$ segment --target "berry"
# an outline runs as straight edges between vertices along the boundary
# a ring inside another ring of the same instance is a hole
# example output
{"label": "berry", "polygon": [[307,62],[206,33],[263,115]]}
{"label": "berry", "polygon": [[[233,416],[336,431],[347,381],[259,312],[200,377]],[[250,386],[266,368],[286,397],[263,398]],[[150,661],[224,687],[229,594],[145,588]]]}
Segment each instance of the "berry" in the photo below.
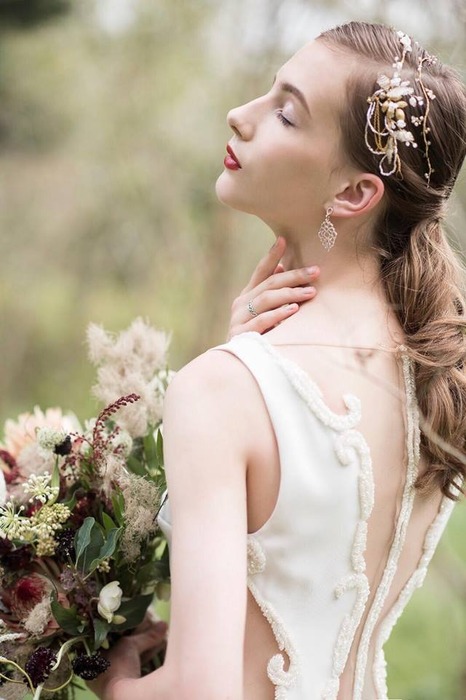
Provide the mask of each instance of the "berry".
{"label": "berry", "polygon": [[59,560],[65,562],[70,558],[74,559],[75,553],[74,541],[75,535],[75,531],[71,528],[67,528],[56,534],[55,539],[57,542],[55,552]]}
{"label": "berry", "polygon": [[98,651],[91,655],[81,654],[75,657],[72,663],[74,673],[85,680],[93,680],[108,669],[111,663]]}

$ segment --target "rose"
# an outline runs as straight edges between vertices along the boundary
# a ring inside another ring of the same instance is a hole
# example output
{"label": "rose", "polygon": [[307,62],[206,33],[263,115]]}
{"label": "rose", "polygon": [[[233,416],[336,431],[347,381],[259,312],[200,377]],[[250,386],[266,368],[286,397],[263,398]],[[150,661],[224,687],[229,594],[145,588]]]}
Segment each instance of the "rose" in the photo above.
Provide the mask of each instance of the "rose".
{"label": "rose", "polygon": [[109,623],[121,624],[126,620],[122,615],[113,615],[120,606],[123,592],[119,585],[119,581],[112,581],[104,586],[99,593],[98,612]]}

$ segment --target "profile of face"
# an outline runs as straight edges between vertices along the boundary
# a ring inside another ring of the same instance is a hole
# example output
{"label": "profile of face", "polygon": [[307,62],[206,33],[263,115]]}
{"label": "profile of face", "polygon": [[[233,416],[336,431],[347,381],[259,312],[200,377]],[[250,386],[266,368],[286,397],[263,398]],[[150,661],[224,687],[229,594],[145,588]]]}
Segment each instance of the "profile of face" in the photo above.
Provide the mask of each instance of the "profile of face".
{"label": "profile of face", "polygon": [[237,169],[226,167],[216,182],[216,192],[219,200],[230,207],[256,215],[273,227],[304,227],[323,220],[327,206],[331,206],[336,193],[344,186],[346,171],[350,173],[351,168],[342,150],[339,121],[345,98],[346,80],[356,60],[328,48],[323,42],[317,40],[307,44],[280,68],[268,93],[230,111],[226,119],[234,134],[229,144],[241,167]]}

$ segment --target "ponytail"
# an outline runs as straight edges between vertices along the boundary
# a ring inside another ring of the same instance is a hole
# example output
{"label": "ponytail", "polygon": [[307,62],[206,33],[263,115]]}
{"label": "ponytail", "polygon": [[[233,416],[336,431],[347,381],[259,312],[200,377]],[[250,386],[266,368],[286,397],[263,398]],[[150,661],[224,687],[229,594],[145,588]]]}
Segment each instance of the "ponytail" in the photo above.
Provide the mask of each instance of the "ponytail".
{"label": "ponytail", "polygon": [[466,353],[466,334],[465,299],[462,284],[465,277],[465,271],[451,247],[442,228],[440,217],[435,217],[417,224],[411,231],[407,248],[400,254],[390,259],[386,252],[380,256],[382,278],[387,296],[405,333],[408,352],[414,364],[416,391],[421,420],[421,450],[427,461],[427,469],[417,478],[416,487],[426,495],[439,487],[445,495],[457,501],[457,485],[466,475],[465,445],[466,441],[466,372],[464,364]]}

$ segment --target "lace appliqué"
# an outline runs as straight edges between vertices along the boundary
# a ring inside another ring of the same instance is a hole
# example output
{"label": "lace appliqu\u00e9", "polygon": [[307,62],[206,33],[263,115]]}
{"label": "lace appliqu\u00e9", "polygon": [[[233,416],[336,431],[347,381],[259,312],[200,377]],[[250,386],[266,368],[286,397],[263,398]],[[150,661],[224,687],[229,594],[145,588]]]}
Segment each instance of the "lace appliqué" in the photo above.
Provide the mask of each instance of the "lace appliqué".
{"label": "lace appliqu\u00e9", "polygon": [[[353,700],[361,700],[364,686],[369,644],[397,569],[399,558],[405,541],[406,533],[414,502],[415,494],[415,489],[414,485],[418,474],[418,465],[420,454],[419,410],[417,405],[414,372],[409,356],[403,353],[402,358],[404,379],[407,401],[406,407],[408,459],[406,479],[404,488],[399,516],[397,520],[394,537],[384,572],[378,587],[362,633],[357,656],[353,696]],[[378,664],[381,669],[382,661],[379,657]],[[402,345],[401,350],[406,349]]]}
{"label": "lace appliqu\u00e9", "polygon": [[361,421],[361,402],[359,398],[351,393],[347,393],[342,396],[345,405],[348,410],[346,414],[336,414],[325,403],[321,389],[299,365],[280,354],[263,336],[256,332],[249,332],[242,334],[254,336],[275,360],[287,376],[297,392],[315,415],[323,424],[337,431],[342,431],[354,428]]}
{"label": "lace appliqu\u00e9", "polygon": [[374,504],[374,484],[369,446],[361,433],[353,428],[361,421],[361,400],[356,396],[349,393],[343,395],[343,400],[349,412],[344,415],[334,413],[325,403],[321,389],[300,366],[284,357],[259,334],[253,333],[263,346],[276,360],[285,373],[300,396],[320,421],[338,433],[335,439],[335,451],[342,465],[350,465],[355,453],[359,456],[360,467],[359,474],[359,491],[360,517],[354,536],[351,555],[352,572],[339,582],[335,590],[335,595],[338,599],[347,591],[356,590],[356,597],[352,612],[343,619],[334,650],[332,675],[325,688],[321,700],[336,700],[339,689],[339,678],[344,669],[356,630],[362,618],[369,595],[369,584],[365,573],[366,565],[364,557],[367,540],[367,523]]}
{"label": "lace appliqu\u00e9", "polygon": [[263,599],[253,580],[253,576],[261,573],[265,570],[266,562],[265,552],[257,539],[248,535],[248,588],[253,596],[261,611],[271,627],[280,652],[285,652],[289,660],[289,670],[284,670],[285,659],[282,653],[275,654],[269,661],[267,667],[267,673],[268,677],[275,687],[275,700],[286,700],[287,692],[296,682],[300,674],[300,666],[298,653],[288,635],[284,625],[274,607]]}
{"label": "lace appliqu\u00e9", "polygon": [[382,700],[386,698],[388,692],[386,680],[386,664],[383,647],[389,638],[394,626],[398,620],[416,588],[420,588],[424,582],[430,562],[455,505],[455,502],[445,496],[442,500],[438,513],[426,534],[423,547],[423,552],[416,569],[402,590],[395,603],[383,622],[376,641],[376,648],[373,675],[377,696]]}
{"label": "lace appliqu\u00e9", "polygon": [[372,471],[372,464],[369,447],[361,433],[351,429],[336,438],[335,445],[337,455],[343,465],[349,464],[352,456],[352,447],[360,456],[359,486],[360,519],[357,525],[353,541],[351,556],[351,561],[353,572],[344,577],[335,588],[335,597],[339,598],[349,591],[356,590],[356,599],[351,613],[345,616],[341,625],[334,650],[333,659],[332,678],[328,681],[321,700],[336,700],[340,684],[339,679],[344,669],[355,633],[363,615],[370,592],[368,579],[365,574],[366,564],[364,557],[367,540],[367,521],[372,511],[374,503],[374,485]]}

